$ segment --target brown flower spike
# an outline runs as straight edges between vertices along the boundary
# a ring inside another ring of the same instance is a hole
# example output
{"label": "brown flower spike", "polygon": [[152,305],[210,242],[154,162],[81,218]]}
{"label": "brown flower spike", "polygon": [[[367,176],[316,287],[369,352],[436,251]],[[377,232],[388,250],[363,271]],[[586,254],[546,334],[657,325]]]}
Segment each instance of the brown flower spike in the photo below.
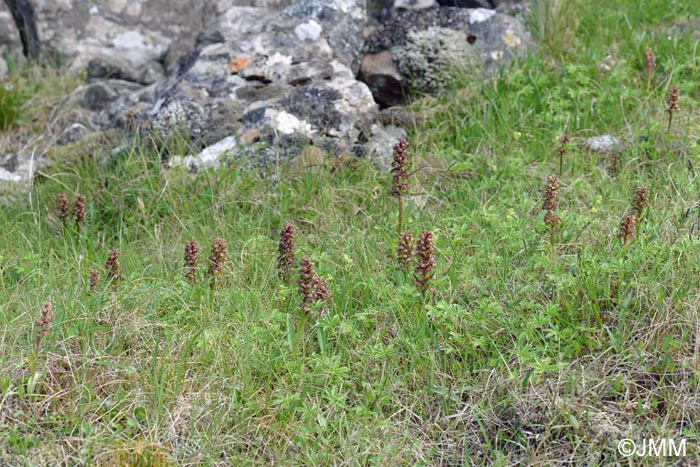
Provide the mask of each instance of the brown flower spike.
{"label": "brown flower spike", "polygon": [[50,331],[51,325],[52,302],[45,302],[42,308],[41,317],[36,324],[38,328],[35,344],[35,353],[39,354],[38,353],[40,348],[41,342],[43,338],[48,336]]}
{"label": "brown flower spike", "polygon": [[195,285],[197,277],[197,265],[199,248],[195,241],[190,241],[186,243],[184,257],[184,265],[186,269],[185,278],[191,283]]}
{"label": "brown flower spike", "polygon": [[547,187],[545,192],[544,201],[542,208],[543,210],[551,212],[555,210],[558,205],[556,199],[558,196],[558,191],[560,187],[559,179],[554,175],[549,175],[547,182]]}
{"label": "brown flower spike", "polygon": [[409,164],[407,148],[409,144],[407,140],[401,140],[393,146],[393,159],[391,173],[393,173],[392,196],[396,197],[398,201],[398,224],[397,233],[399,237],[403,230],[404,195],[408,192],[408,181],[410,176],[409,171]]}
{"label": "brown flower spike", "polygon": [[218,282],[218,277],[222,272],[226,262],[226,256],[227,242],[223,239],[216,237],[212,244],[211,254],[209,258],[209,275],[211,279],[211,286],[214,287]]}
{"label": "brown flower spike", "polygon": [[649,205],[649,189],[644,186],[640,186],[635,192],[632,202],[632,213],[635,217],[641,221],[644,215],[644,212]]}
{"label": "brown flower spike", "polygon": [[91,270],[89,277],[89,284],[88,295],[91,296],[96,292],[99,285],[100,280],[101,276],[97,270]]}
{"label": "brown flower spike", "polygon": [[645,65],[647,76],[647,90],[649,89],[650,85],[654,72],[654,68],[656,67],[656,63],[655,56],[652,50],[648,46],[644,53],[645,61]]}
{"label": "brown flower spike", "polygon": [[298,285],[298,291],[302,298],[301,308],[304,313],[309,314],[313,313],[312,306],[320,301],[326,304],[330,302],[331,295],[326,281],[321,279],[314,271],[314,262],[309,258],[305,258],[300,261],[299,277],[297,281]]}
{"label": "brown flower spike", "polygon": [[624,215],[624,217],[620,225],[620,231],[618,237],[622,242],[623,245],[627,245],[629,241],[631,241],[635,236],[635,232],[634,234],[636,223],[635,216],[631,214]]}
{"label": "brown flower spike", "polygon": [[429,284],[434,275],[435,261],[434,234],[429,231],[423,231],[418,240],[416,246],[416,257],[417,265],[414,270],[415,283],[424,297],[429,289]]}
{"label": "brown flower spike", "polygon": [[667,133],[670,132],[672,122],[672,118],[674,113],[679,111],[680,93],[678,86],[674,85],[670,90],[668,95],[667,102],[668,107],[667,107],[666,111],[669,115],[669,121],[667,131]]}
{"label": "brown flower spike", "polygon": [[280,233],[278,252],[278,268],[280,277],[287,283],[291,282],[295,262],[294,241],[295,229],[293,225],[286,223]]}
{"label": "brown flower spike", "polygon": [[568,135],[563,135],[560,140],[560,145],[557,152],[559,157],[559,176],[561,177],[563,173],[563,160],[564,156],[568,151],[568,144],[571,139]]}
{"label": "brown flower spike", "polygon": [[62,193],[57,196],[57,213],[58,219],[62,222],[64,226],[66,225],[69,213],[69,203],[67,198],[65,194]]}
{"label": "brown flower spike", "polygon": [[120,252],[117,248],[110,253],[110,254],[105,265],[108,280],[111,284],[115,293],[118,288],[118,282],[124,280],[124,276],[121,274],[122,266],[120,262]]}
{"label": "brown flower spike", "polygon": [[406,272],[409,270],[413,257],[414,251],[414,240],[412,234],[409,232],[402,232],[399,238],[399,244],[397,254],[397,259],[400,269]]}
{"label": "brown flower spike", "polygon": [[79,194],[78,192],[75,196],[73,212],[75,220],[77,230],[80,234],[82,223],[85,221],[86,215],[85,203],[86,199],[85,195]]}

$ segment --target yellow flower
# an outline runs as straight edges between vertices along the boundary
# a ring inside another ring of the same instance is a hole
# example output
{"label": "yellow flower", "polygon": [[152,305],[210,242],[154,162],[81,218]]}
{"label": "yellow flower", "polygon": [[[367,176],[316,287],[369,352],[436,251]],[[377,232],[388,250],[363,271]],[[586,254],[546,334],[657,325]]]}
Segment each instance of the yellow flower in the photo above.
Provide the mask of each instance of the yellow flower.
{"label": "yellow flower", "polygon": [[517,141],[522,137],[522,133],[518,131],[514,131],[513,134],[514,139]]}
{"label": "yellow flower", "polygon": [[590,211],[592,215],[593,214],[596,214],[598,212],[597,208],[593,207],[592,207]]}
{"label": "yellow flower", "polygon": [[507,214],[507,219],[509,220],[513,220],[515,217],[515,212],[513,208],[510,208]]}
{"label": "yellow flower", "polygon": [[348,255],[344,253],[343,255],[343,259],[344,261],[347,265],[351,265],[353,263],[353,259],[348,256]]}
{"label": "yellow flower", "polygon": [[602,204],[602,196],[600,195],[598,195],[595,200],[595,205],[599,205]]}

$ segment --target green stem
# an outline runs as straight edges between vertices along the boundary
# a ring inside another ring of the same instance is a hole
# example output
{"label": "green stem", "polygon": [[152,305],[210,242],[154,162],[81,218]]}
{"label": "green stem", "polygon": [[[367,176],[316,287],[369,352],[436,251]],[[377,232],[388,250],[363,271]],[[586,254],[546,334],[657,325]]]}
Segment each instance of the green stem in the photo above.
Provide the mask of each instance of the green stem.
{"label": "green stem", "polygon": [[403,197],[399,197],[398,200],[398,230],[397,234],[399,239],[403,231],[403,214],[404,208],[403,201]]}

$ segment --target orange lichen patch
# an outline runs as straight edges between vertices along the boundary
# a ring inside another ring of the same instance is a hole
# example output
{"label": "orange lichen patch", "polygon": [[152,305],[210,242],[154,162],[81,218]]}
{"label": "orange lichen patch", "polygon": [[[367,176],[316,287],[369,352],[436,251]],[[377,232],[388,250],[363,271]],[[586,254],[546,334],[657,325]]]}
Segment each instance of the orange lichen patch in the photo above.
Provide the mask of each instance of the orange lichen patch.
{"label": "orange lichen patch", "polygon": [[251,60],[245,57],[239,57],[237,58],[231,58],[228,65],[227,64],[227,69],[232,72],[238,73],[245,68],[250,64]]}
{"label": "orange lichen patch", "polygon": [[503,38],[506,45],[508,48],[518,47],[522,44],[522,40],[511,30],[507,30]]}

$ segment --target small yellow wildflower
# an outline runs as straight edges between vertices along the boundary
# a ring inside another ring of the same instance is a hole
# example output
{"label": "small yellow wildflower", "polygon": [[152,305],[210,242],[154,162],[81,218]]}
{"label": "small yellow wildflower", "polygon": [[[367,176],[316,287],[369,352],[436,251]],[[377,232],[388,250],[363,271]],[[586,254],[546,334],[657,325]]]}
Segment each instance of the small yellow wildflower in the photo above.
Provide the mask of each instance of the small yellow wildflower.
{"label": "small yellow wildflower", "polygon": [[343,255],[343,259],[346,264],[349,265],[353,264],[353,259],[348,256],[348,255],[344,253]]}
{"label": "small yellow wildflower", "polygon": [[515,212],[513,208],[510,208],[506,216],[509,221],[512,221],[515,217]]}

